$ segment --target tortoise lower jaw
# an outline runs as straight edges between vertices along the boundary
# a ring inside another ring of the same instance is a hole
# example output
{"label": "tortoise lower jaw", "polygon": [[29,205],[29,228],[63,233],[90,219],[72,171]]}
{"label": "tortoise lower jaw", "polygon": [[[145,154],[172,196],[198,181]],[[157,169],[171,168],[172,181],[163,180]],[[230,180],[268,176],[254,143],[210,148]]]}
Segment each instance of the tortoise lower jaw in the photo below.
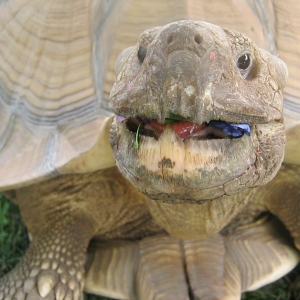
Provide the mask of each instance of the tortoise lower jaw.
{"label": "tortoise lower jaw", "polygon": [[[216,168],[222,169],[225,167],[228,171],[230,167],[227,163],[237,156],[236,152],[240,150],[239,147],[240,142],[243,143],[243,139],[225,139],[220,138],[208,139],[189,138],[184,140],[177,136],[173,129],[168,126],[160,135],[158,139],[142,135],[139,138],[139,147],[137,153],[137,158],[140,164],[146,167],[148,171],[171,176],[181,176],[185,173],[191,174],[197,172],[200,176],[202,181],[205,180],[202,175],[205,173],[213,172]],[[249,166],[249,161],[246,161],[246,164],[237,170],[231,170],[231,175],[236,176],[241,175]],[[223,182],[211,183],[205,188],[225,183],[230,175],[226,171],[226,177]]]}
{"label": "tortoise lower jaw", "polygon": [[125,122],[115,122],[111,126],[111,140],[117,164],[123,175],[129,179],[136,187],[136,188],[154,199],[160,199],[165,201],[166,197],[172,202],[179,200],[191,202],[199,202],[216,198],[225,195],[224,185],[233,180],[243,175],[254,165],[256,158],[253,147],[252,140],[252,136],[246,136],[236,139],[208,139],[202,140],[188,139],[184,141],[168,126],[161,134],[158,139],[151,137],[141,135],[139,138],[139,146],[137,150],[136,145],[136,134],[127,129]]}

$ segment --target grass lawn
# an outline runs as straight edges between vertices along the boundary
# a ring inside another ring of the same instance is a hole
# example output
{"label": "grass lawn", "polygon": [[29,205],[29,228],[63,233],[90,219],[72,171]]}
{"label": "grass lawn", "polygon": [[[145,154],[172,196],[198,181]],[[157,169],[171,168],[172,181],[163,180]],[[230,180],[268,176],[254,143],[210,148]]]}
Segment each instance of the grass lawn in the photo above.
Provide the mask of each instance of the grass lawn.
{"label": "grass lawn", "polygon": [[[27,237],[26,230],[22,222],[17,205],[14,204],[0,194],[0,277],[13,267],[20,259],[23,255],[29,243]],[[292,291],[291,287],[296,286],[295,281],[298,276],[300,279],[300,267],[298,267],[288,275],[274,283],[254,292],[244,293],[242,296],[242,300],[300,300],[300,294]],[[107,298],[85,294],[85,300],[109,300]]]}

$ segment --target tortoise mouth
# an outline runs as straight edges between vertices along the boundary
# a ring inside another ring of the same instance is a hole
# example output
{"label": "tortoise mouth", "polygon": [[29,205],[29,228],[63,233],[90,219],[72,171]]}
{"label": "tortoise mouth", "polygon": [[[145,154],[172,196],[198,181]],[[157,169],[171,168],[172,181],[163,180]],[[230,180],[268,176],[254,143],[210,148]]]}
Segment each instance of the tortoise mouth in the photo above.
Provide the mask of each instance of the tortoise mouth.
{"label": "tortoise mouth", "polygon": [[[117,164],[123,174],[135,185],[137,189],[153,199],[174,203],[180,201],[192,203],[211,200],[222,196],[225,192],[224,186],[238,178],[251,176],[255,169],[254,165],[256,160],[253,142],[256,138],[256,131],[250,132],[251,128],[249,124],[239,124],[216,120],[196,124],[188,120],[166,120],[163,125],[156,119],[152,119],[142,116],[128,118],[117,116],[111,128],[111,144],[113,148]],[[251,172],[247,173],[250,167]]]}
{"label": "tortoise mouth", "polygon": [[204,122],[200,124],[197,124],[185,119],[180,116],[172,115],[176,117],[166,119],[164,123],[160,123],[157,119],[152,119],[142,116],[126,119],[120,116],[117,117],[117,121],[125,121],[126,127],[127,129],[136,135],[136,139],[137,143],[140,136],[152,137],[158,140],[167,127],[171,127],[179,138],[180,138],[184,141],[189,139],[200,140],[225,139],[240,138],[245,134],[250,136],[251,129],[249,124],[241,124],[218,120],[213,120],[209,122]]}

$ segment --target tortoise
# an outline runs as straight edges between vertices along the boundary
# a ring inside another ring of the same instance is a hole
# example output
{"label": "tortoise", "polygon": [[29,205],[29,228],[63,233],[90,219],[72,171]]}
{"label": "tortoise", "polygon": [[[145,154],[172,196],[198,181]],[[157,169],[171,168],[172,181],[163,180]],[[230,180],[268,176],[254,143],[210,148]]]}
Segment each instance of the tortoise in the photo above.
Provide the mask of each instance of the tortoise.
{"label": "tortoise", "polygon": [[[292,1],[253,2],[241,1],[238,8],[233,1],[224,2],[215,0],[208,3],[196,1],[55,1],[11,0],[0,2],[1,38],[0,106],[1,118],[1,189],[19,205],[31,238],[31,244],[23,260],[9,273],[0,280],[0,299],[81,299],[83,290],[120,299],[239,299],[242,291],[253,290],[278,278],[292,269],[299,262],[298,188],[299,177],[298,130],[297,48],[292,48],[299,36],[286,35],[286,31],[297,32],[292,18],[300,7]],[[284,63],[266,49],[287,61],[290,73],[283,101],[283,90],[287,80],[287,69]],[[117,82],[112,86],[114,60]],[[137,45],[123,51],[116,60],[117,53],[131,45]],[[218,25],[199,21],[177,21],[193,19],[207,21]],[[288,139],[284,154],[285,134]],[[284,108],[286,128],[283,123]]]}

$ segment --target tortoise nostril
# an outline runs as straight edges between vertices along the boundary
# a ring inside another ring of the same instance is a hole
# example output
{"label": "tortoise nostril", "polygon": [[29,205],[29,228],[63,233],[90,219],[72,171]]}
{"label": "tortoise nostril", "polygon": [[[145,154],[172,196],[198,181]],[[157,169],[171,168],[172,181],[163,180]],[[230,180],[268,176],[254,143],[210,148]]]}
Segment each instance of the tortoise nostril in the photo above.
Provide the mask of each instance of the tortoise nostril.
{"label": "tortoise nostril", "polygon": [[201,42],[201,39],[200,34],[199,36],[198,34],[194,36],[194,41],[198,44],[202,43]]}
{"label": "tortoise nostril", "polygon": [[167,40],[167,44],[173,43],[172,42],[174,37],[172,33],[171,35],[168,36]]}

